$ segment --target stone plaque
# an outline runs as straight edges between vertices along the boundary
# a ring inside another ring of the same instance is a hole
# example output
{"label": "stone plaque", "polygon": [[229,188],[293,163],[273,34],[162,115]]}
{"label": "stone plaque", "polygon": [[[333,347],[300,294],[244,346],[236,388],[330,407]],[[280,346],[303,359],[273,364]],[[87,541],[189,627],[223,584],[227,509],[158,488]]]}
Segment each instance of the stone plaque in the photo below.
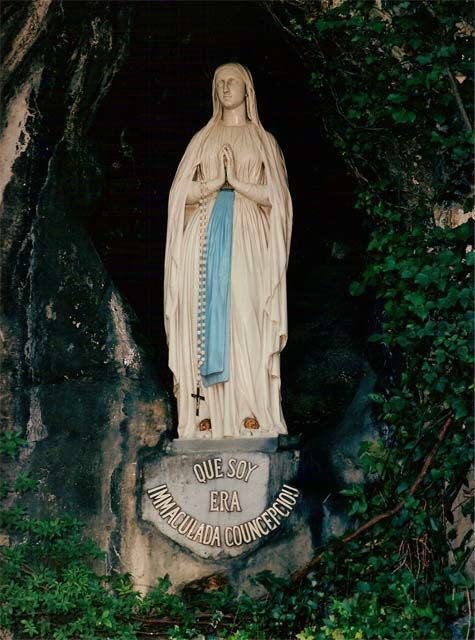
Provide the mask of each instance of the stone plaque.
{"label": "stone plaque", "polygon": [[145,463],[142,503],[142,518],[152,523],[165,535],[204,558],[236,557],[264,543],[272,537],[283,532],[298,503],[299,491],[291,482],[295,474],[298,454],[294,451],[277,451],[273,453],[255,451],[227,452],[194,452],[165,455],[155,462]]}

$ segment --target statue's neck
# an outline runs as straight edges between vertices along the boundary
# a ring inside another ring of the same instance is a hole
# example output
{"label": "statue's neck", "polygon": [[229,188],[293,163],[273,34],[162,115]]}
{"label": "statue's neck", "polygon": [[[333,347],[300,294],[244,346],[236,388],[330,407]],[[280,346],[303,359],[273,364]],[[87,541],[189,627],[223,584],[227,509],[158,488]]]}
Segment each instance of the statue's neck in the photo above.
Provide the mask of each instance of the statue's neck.
{"label": "statue's neck", "polygon": [[238,126],[246,124],[247,121],[246,108],[245,102],[241,104],[241,105],[233,109],[223,109],[222,117],[222,121],[224,125],[231,126]]}

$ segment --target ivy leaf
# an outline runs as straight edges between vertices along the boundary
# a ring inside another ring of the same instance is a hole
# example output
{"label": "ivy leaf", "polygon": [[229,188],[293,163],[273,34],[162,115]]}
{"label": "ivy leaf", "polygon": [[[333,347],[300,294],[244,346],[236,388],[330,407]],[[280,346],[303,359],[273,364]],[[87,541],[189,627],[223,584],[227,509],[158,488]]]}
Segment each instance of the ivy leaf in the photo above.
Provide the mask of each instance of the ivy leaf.
{"label": "ivy leaf", "polygon": [[419,64],[423,65],[427,64],[431,62],[433,58],[433,54],[431,53],[427,53],[429,54],[422,54],[418,55],[415,59]]}
{"label": "ivy leaf", "polygon": [[406,95],[402,94],[400,94],[392,93],[388,95],[387,100],[396,104],[400,104],[407,101],[407,99],[408,99]]}
{"label": "ivy leaf", "polygon": [[454,416],[455,420],[460,420],[458,419],[465,418],[469,413],[468,408],[463,398],[454,398],[451,402],[452,407],[454,410]]}
{"label": "ivy leaf", "polygon": [[416,275],[414,279],[415,283],[419,284],[423,287],[427,287],[431,282],[431,280],[430,276],[426,273],[421,271]]}
{"label": "ivy leaf", "polygon": [[417,115],[415,112],[404,109],[390,109],[391,116],[396,123],[400,124],[411,123],[415,122]]}
{"label": "ivy leaf", "polygon": [[365,286],[361,283],[356,281],[352,283],[351,282],[349,290],[351,295],[357,297],[355,296],[359,296],[363,294],[365,290]]}

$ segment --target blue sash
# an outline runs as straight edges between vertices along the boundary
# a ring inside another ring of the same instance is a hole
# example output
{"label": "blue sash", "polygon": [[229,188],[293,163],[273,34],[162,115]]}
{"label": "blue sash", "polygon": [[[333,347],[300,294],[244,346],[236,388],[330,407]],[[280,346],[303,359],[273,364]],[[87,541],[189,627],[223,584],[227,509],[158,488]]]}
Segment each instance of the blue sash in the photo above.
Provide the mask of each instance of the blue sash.
{"label": "blue sash", "polygon": [[233,220],[234,190],[220,190],[214,205],[208,226],[207,237],[206,299],[205,316],[205,350],[204,361],[200,370],[204,387],[229,380],[229,358],[230,336],[229,326],[231,261]]}

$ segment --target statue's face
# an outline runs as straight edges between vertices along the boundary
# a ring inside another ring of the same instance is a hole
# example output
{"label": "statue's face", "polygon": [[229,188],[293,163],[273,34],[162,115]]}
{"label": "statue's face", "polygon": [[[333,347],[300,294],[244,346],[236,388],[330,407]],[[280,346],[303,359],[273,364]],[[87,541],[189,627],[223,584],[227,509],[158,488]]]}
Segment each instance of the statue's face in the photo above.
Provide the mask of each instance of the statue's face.
{"label": "statue's face", "polygon": [[234,109],[242,104],[245,100],[246,89],[244,81],[236,70],[232,67],[223,67],[218,73],[216,80],[216,89],[218,98],[224,110],[225,109]]}

